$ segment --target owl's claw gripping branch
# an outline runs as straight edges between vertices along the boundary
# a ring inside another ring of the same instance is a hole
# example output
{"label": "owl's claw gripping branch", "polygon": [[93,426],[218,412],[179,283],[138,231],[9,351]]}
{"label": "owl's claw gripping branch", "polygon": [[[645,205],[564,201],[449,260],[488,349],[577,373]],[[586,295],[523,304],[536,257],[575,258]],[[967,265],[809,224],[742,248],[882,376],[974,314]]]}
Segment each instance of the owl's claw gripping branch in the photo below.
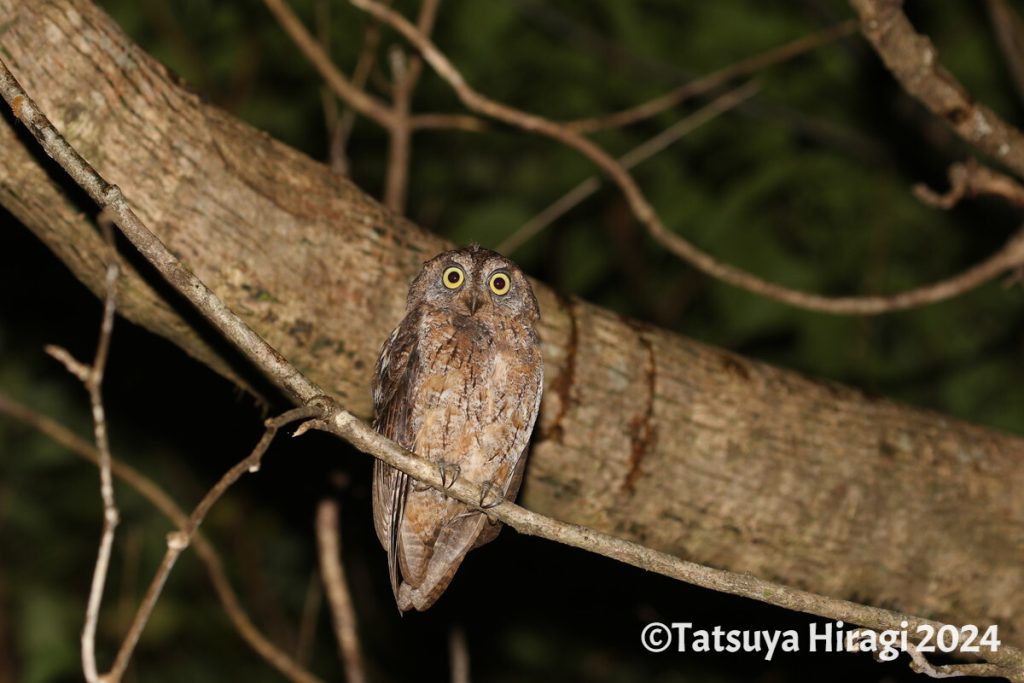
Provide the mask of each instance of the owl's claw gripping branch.
{"label": "owl's claw gripping branch", "polygon": [[438,465],[441,476],[443,488],[447,490],[453,485],[460,475],[461,469],[459,464],[445,461],[441,461]]}
{"label": "owl's claw gripping branch", "polygon": [[487,480],[481,484],[479,506],[482,510],[487,511],[496,507],[505,500],[502,495],[500,487],[495,484],[492,480]]}

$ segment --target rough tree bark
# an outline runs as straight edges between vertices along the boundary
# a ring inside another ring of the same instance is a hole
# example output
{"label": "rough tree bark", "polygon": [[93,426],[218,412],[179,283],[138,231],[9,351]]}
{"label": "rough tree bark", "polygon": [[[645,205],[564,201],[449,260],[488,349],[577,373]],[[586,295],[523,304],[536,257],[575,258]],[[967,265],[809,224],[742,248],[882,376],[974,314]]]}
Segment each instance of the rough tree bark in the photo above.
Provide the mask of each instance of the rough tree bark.
{"label": "rough tree bark", "polygon": [[[1000,624],[1007,641],[1022,645],[1024,601],[1024,440],[756,363],[625,318],[537,285],[548,382],[522,503],[540,512],[601,529],[695,561],[782,581],[791,585],[957,623]],[[200,278],[285,356],[357,414],[369,414],[369,378],[379,345],[403,312],[405,285],[426,258],[449,245],[389,212],[343,177],[198,99],[130,41],[108,17],[85,0],[0,1],[0,55],[71,143],[108,179],[120,185],[144,221]],[[102,288],[102,247],[89,210],[6,111],[0,126],[0,200],[95,292]],[[132,272],[123,281],[120,311],[237,382],[243,381],[149,273]]]}

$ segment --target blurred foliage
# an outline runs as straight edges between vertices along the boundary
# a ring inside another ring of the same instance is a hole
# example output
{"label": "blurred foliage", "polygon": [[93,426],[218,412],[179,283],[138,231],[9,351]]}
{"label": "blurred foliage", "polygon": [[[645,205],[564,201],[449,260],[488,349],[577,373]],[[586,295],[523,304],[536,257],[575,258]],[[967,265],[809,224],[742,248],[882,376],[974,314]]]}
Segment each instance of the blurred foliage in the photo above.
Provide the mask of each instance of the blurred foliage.
{"label": "blurred foliage", "polygon": [[[206,526],[253,618],[277,642],[292,652],[315,561],[310,522],[317,499],[331,493],[344,503],[343,542],[373,675],[382,680],[445,679],[447,630],[456,622],[466,629],[476,681],[651,681],[802,680],[810,670],[832,680],[910,680],[905,664],[879,665],[865,656],[781,657],[767,665],[757,656],[646,656],[636,641],[641,624],[655,618],[758,628],[804,628],[805,618],[700,591],[560,547],[511,535],[470,559],[449,593],[431,613],[397,619],[387,587],[383,558],[369,525],[368,459],[357,455],[339,464],[335,445],[312,437],[276,444],[259,476],[244,478],[215,509]],[[638,168],[635,175],[668,226],[724,261],[794,287],[835,295],[899,291],[957,273],[997,249],[1020,219],[997,201],[967,201],[948,213],[921,206],[908,191],[915,181],[945,188],[945,168],[971,152],[901,92],[861,39],[856,35],[756,75],[762,89],[753,100],[696,131]],[[798,311],[707,279],[654,244],[631,217],[619,193],[606,186],[512,255],[531,273],[566,292],[740,353],[1006,430],[1024,434],[1024,305],[1020,289],[993,284],[946,303],[883,317],[835,317]],[[760,3],[756,0],[444,1],[435,39],[476,87],[497,99],[554,118],[586,117],[633,105],[685,81],[851,16],[840,0]],[[102,516],[95,471],[31,430],[3,418],[0,424],[0,679],[14,670],[25,683],[79,679],[78,632]],[[132,37],[206,98],[319,160],[328,148],[320,81],[259,1],[105,0],[103,4]],[[117,328],[107,389],[115,453],[136,465],[187,507],[257,439],[260,408],[167,344],[122,322]],[[416,222],[453,240],[494,246],[595,169],[578,155],[551,141],[495,126],[485,134],[430,130],[415,136],[408,213]],[[83,359],[91,356],[100,306],[38,243],[5,214],[3,283],[14,295],[0,302],[0,388],[90,437],[86,394],[40,348],[58,342]],[[231,630],[194,554],[188,552],[177,566],[133,664],[132,681],[280,680]],[[977,98],[1012,121],[1021,121],[1021,107],[980,2],[910,3],[913,20],[935,40],[943,61]],[[123,516],[101,628],[101,661],[107,663],[161,554],[169,524],[124,485],[117,488]],[[387,136],[370,122],[358,120],[348,150],[354,181],[375,196],[382,192]],[[350,72],[369,21],[345,2],[328,2],[331,55]],[[596,136],[614,154],[626,152],[701,104],[693,102],[640,124]],[[414,97],[417,111],[459,111],[450,89],[428,71]],[[327,678],[340,677],[326,615],[320,610],[311,666]],[[372,89],[386,98],[387,50],[406,46],[386,30]],[[293,3],[308,26],[316,24],[314,0]],[[416,2],[396,0],[395,7],[413,17]]]}

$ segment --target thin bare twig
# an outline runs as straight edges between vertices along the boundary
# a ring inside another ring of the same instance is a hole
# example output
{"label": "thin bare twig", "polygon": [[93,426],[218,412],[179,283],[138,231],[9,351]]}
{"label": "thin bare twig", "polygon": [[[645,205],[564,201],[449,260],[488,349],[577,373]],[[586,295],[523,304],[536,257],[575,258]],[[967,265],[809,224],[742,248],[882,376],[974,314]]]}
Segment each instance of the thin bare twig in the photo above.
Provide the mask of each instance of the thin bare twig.
{"label": "thin bare twig", "polygon": [[965,197],[969,198],[986,195],[999,196],[1015,206],[1024,208],[1024,187],[1013,178],[981,165],[977,160],[972,158],[962,163],[953,163],[948,170],[950,189],[945,193],[937,193],[922,183],[914,186],[913,193],[921,201],[934,207],[949,210]]}
{"label": "thin bare twig", "polygon": [[[320,87],[320,94],[328,143],[327,148],[328,165],[336,172],[347,175],[349,171],[343,144],[339,144],[341,136],[341,124],[342,114],[339,107],[339,100],[332,90],[325,84]],[[315,4],[317,35],[321,48],[330,57],[330,0],[317,0]],[[353,85],[363,90],[363,85],[358,83],[353,75]],[[353,114],[351,109],[346,107],[345,115]],[[379,27],[378,22],[371,22],[371,27]]]}
{"label": "thin bare twig", "polygon": [[[193,545],[229,618],[244,640],[261,656],[287,678],[298,683],[319,683],[320,679],[311,674],[264,636],[248,617],[228,579],[218,552],[202,532],[197,530],[193,539]],[[98,466],[101,456],[98,450],[62,425],[16,401],[0,392],[0,412],[35,429],[74,454]],[[111,457],[111,468],[113,475],[136,491],[180,529],[188,523],[188,516],[180,507],[160,486],[131,466]]]}
{"label": "thin bare twig", "polygon": [[[674,124],[670,127],[645,141],[619,158],[618,162],[627,170],[631,169],[665,149],[686,135],[725,112],[735,107],[753,95],[757,90],[757,85],[752,81],[727,92]],[[581,182],[525,223],[497,246],[497,251],[510,256],[522,245],[598,190],[601,184],[600,177],[593,176]]]}
{"label": "thin bare twig", "polygon": [[[411,103],[413,94],[422,72],[422,58],[417,54],[408,59],[400,48],[393,47],[391,51],[393,80],[392,101],[394,124],[390,130],[388,164],[385,182],[384,204],[397,213],[404,213],[406,199],[411,153]],[[418,29],[425,35],[431,35],[441,0],[423,0],[417,22]]]}
{"label": "thin bare twig", "polygon": [[284,0],[264,0],[265,4],[285,31],[301,51],[308,61],[315,67],[329,87],[350,105],[355,110],[386,128],[390,128],[393,121],[392,113],[385,103],[355,85],[338,69],[334,65],[330,58],[314,37],[306,29]]}
{"label": "thin bare twig", "polygon": [[986,4],[990,18],[990,22],[1005,63],[1010,73],[1019,98],[1024,99],[1024,21],[1021,16],[1007,0],[987,0]]}
{"label": "thin bare twig", "polygon": [[403,51],[396,46],[392,46],[389,52],[393,85],[392,92],[392,109],[394,116],[394,124],[389,131],[388,159],[383,200],[384,205],[393,211],[400,214],[404,212],[411,153],[411,143],[412,131],[409,125],[412,93],[415,83],[411,64],[407,60]]}
{"label": "thin bare twig", "polygon": [[981,677],[1002,677],[1007,674],[997,666],[985,663],[954,664],[936,666],[931,664],[915,644],[907,642],[907,652],[911,659],[910,667],[914,672],[924,674],[929,677],[939,679],[968,676]]}
{"label": "thin bare twig", "polygon": [[[364,89],[348,78],[337,68],[314,36],[312,36],[284,0],[263,0],[285,31],[331,89],[357,112],[389,130],[395,125],[395,117],[390,107],[379,99],[367,93]],[[472,131],[478,131],[484,127],[480,121],[464,115],[425,114],[411,117],[409,124],[411,130],[446,127]],[[371,70],[367,66],[367,77]]]}
{"label": "thin bare twig", "polygon": [[409,124],[412,130],[434,130],[439,129],[460,130],[468,132],[478,132],[487,130],[488,126],[486,121],[472,115],[462,114],[424,113],[411,116]]}
{"label": "thin bare twig", "polygon": [[[181,264],[138,219],[119,191],[115,192],[59,134],[0,61],[0,94],[43,147],[95,201],[109,205],[120,229],[178,292],[190,300],[197,309],[273,381],[286,388],[320,417],[303,423],[295,435],[316,428],[332,433],[356,447],[428,485],[478,510],[484,488],[467,480],[443,481],[436,464],[400,447],[339,406],[270,347]],[[506,500],[486,509],[486,513],[525,534],[534,535],[576,547],[699,586],[877,630],[908,628],[911,633],[922,623],[939,629],[943,624],[887,610],[811,593],[743,574],[703,566],[583,526],[566,523],[530,511]],[[985,653],[986,660],[998,666],[1002,676],[1024,683],[1024,651],[1005,645],[995,652]]]}
{"label": "thin bare twig", "polygon": [[630,125],[654,116],[674,107],[691,98],[708,92],[732,80],[789,60],[853,33],[857,30],[857,21],[848,20],[727,66],[709,74],[688,82],[668,92],[636,106],[607,115],[568,121],[563,124],[567,129],[583,134]]}
{"label": "thin bare twig", "polygon": [[81,658],[84,674],[88,683],[97,683],[99,676],[96,660],[95,638],[101,604],[105,587],[116,528],[119,522],[119,514],[115,500],[111,470],[111,456],[105,411],[102,396],[102,384],[108,357],[116,307],[116,290],[120,270],[109,239],[110,260],[106,268],[104,305],[97,347],[92,365],[86,366],[77,361],[65,349],[48,345],[47,352],[63,363],[70,372],[83,382],[89,395],[94,429],[94,437],[99,456],[101,498],[103,505],[103,522],[97,558],[94,568],[81,637]]}
{"label": "thin bare twig", "polygon": [[158,600],[164,585],[180,555],[191,543],[196,531],[212,507],[229,488],[245,473],[258,471],[263,455],[271,443],[279,428],[289,423],[309,417],[317,411],[305,406],[290,410],[275,418],[268,419],[265,423],[266,428],[262,437],[249,455],[226,472],[221,478],[204,496],[189,516],[185,526],[167,535],[167,550],[138,608],[108,676],[108,680],[114,683],[121,680],[140,637]]}
{"label": "thin bare twig", "polygon": [[449,633],[449,656],[451,672],[450,683],[470,683],[470,660],[464,630],[459,626],[454,626]]}
{"label": "thin bare twig", "polygon": [[330,500],[322,500],[318,507],[316,519],[316,536],[318,544],[322,580],[331,610],[332,620],[340,657],[345,670],[347,683],[366,683],[365,668],[358,636],[356,615],[344,570],[341,553],[338,504]]}
{"label": "thin bare twig", "polygon": [[[603,116],[564,122],[567,127],[580,133],[589,133],[635,123],[665,111],[695,96],[708,92],[738,77],[789,60],[856,31],[856,21],[847,21],[748,58],[678,87],[641,105]],[[299,47],[330,88],[347,101],[352,87],[363,92],[372,67],[380,37],[379,25],[375,22],[368,26],[364,35],[363,44],[351,79],[347,79],[332,63],[321,39],[318,44],[288,7],[283,0],[265,0],[288,34]],[[409,116],[407,126],[409,132],[428,129],[449,129],[477,132],[487,129],[486,121],[472,115],[427,113]],[[331,149],[332,168],[347,173],[347,167],[344,163],[344,148],[354,121],[355,112],[365,113],[357,104],[343,113],[334,133]],[[377,114],[369,116],[387,129],[397,122],[392,118],[381,114],[384,103],[371,97],[375,104],[363,103]],[[426,12],[421,11],[421,19],[434,20]],[[429,35],[422,22],[418,22],[423,33]],[[401,87],[396,87],[396,94],[401,97]],[[434,0],[428,0],[423,5],[435,4]],[[436,13],[436,6],[429,10]]]}
{"label": "thin bare twig", "polygon": [[295,650],[295,659],[302,665],[308,665],[313,653],[313,648],[316,638],[317,624],[323,596],[321,581],[318,572],[314,569],[310,573],[303,605]]}
{"label": "thin bare twig", "polygon": [[[329,143],[329,159],[331,168],[337,172],[348,175],[349,171],[346,149],[356,117],[356,111],[348,105],[338,114],[337,109],[337,95],[326,85],[321,89],[325,107],[325,117],[328,123]],[[371,19],[363,33],[362,44],[352,73],[351,82],[356,89],[365,90],[366,83],[373,68],[381,35],[379,22]],[[318,23],[320,27],[320,42],[325,52],[328,52],[329,25],[329,0],[318,0]]]}
{"label": "thin bare twig", "polygon": [[903,0],[848,0],[860,19],[862,33],[905,91],[944,121],[965,141],[1004,164],[1020,178],[1024,178],[1024,135],[1020,130],[1006,122],[993,111],[970,96],[966,88],[942,65],[935,47],[927,37],[918,33],[903,11]]}
{"label": "thin bare twig", "polygon": [[830,297],[797,290],[766,280],[716,259],[666,227],[632,176],[602,148],[574,131],[548,119],[515,109],[485,96],[473,89],[445,55],[401,15],[373,0],[349,0],[355,5],[386,23],[401,34],[423,54],[424,58],[441,77],[446,80],[466,107],[472,111],[524,130],[546,136],[575,149],[593,162],[619,187],[636,218],[656,241],[672,253],[708,275],[756,294],[803,309],[834,314],[852,314],[869,315],[907,309],[947,299],[974,288],[1024,264],[1024,232],[1018,233],[998,252],[985,261],[949,279],[908,291],[890,295],[855,297]]}

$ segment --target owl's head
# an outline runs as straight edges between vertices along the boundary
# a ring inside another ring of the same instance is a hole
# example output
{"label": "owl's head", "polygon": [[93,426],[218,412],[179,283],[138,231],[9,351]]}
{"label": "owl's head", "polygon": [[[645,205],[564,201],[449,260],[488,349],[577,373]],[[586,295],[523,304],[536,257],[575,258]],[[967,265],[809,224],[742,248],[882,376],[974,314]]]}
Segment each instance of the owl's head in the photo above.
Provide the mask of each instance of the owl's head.
{"label": "owl's head", "polygon": [[425,263],[423,268],[410,287],[408,303],[410,309],[418,305],[425,305],[442,309],[460,315],[475,317],[494,315],[516,317],[521,315],[532,323],[539,318],[539,307],[527,278],[515,263],[494,251],[475,245],[441,253]]}

